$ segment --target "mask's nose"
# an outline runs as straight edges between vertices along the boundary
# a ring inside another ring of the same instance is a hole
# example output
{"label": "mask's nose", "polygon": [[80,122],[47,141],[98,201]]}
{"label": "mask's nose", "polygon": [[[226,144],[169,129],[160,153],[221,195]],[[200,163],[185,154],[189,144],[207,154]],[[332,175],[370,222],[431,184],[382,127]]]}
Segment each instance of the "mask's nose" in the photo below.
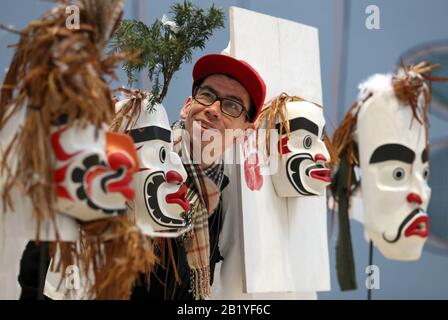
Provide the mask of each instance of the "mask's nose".
{"label": "mask's nose", "polygon": [[175,183],[180,184],[184,182],[184,180],[181,174],[173,170],[171,170],[166,173],[166,179],[167,183]]}
{"label": "mask's nose", "polygon": [[406,200],[407,198],[407,202],[412,204],[412,203],[420,205],[422,204],[422,200],[420,196],[416,193],[412,192],[408,194]]}
{"label": "mask's nose", "polygon": [[329,159],[331,158],[327,148],[325,142],[321,140],[318,140],[316,146],[315,152],[317,152],[314,157],[315,162],[316,162],[320,161],[322,165],[323,165],[331,160]]}
{"label": "mask's nose", "polygon": [[325,157],[326,156],[320,153],[317,153],[314,157],[314,161],[316,162],[320,161],[323,162],[327,162],[327,158]]}

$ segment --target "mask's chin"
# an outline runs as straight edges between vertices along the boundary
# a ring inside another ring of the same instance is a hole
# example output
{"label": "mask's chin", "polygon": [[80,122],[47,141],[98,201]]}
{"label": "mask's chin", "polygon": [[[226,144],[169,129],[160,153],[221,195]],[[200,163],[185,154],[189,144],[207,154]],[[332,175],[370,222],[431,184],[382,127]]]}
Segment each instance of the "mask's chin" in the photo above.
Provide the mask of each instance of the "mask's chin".
{"label": "mask's chin", "polygon": [[331,184],[331,170],[317,163],[310,164],[305,170],[305,182],[311,190],[318,194],[323,194],[327,186]]}
{"label": "mask's chin", "polygon": [[382,254],[385,258],[393,260],[409,261],[418,260],[422,253],[423,247],[427,239],[428,231],[427,216],[420,213],[420,210],[417,211],[408,215],[410,219],[402,221],[401,225],[387,230],[376,230],[366,225],[365,228],[366,236],[367,240],[371,240],[375,246]]}

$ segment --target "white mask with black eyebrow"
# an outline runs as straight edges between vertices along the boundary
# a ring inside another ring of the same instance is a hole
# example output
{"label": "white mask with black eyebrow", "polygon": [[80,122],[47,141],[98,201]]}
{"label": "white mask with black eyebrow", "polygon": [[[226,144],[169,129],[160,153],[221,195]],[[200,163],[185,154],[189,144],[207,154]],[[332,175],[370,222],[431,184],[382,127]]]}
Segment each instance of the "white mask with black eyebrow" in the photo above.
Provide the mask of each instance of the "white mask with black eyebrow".
{"label": "white mask with black eyebrow", "polygon": [[[323,140],[325,121],[322,108],[312,103],[305,101],[296,101],[286,103],[286,107],[290,130],[290,135],[288,139],[286,132],[279,132],[279,136],[282,141],[283,148],[278,145],[278,152],[282,154],[281,160],[279,155],[279,165],[278,170],[272,177],[273,182],[277,195],[281,197],[291,197],[321,195],[327,186],[331,183],[330,170],[325,167],[325,163],[330,161],[330,155]],[[276,128],[280,129],[278,118]]]}
{"label": "white mask with black eyebrow", "polygon": [[[129,132],[134,141],[140,163],[140,167],[134,178],[134,185],[136,192],[134,214],[137,223],[144,233],[150,236],[165,237],[176,237],[186,230],[187,223],[184,213],[190,211],[190,204],[186,198],[187,188],[185,184],[187,175],[180,158],[173,150],[172,133],[166,112],[162,105],[156,105],[152,111],[148,110],[148,101],[146,98],[141,104],[141,111],[138,119]],[[119,109],[130,100],[124,100],[117,103],[116,109]]]}
{"label": "white mask with black eyebrow", "polygon": [[425,127],[412,118],[412,111],[411,107],[400,102],[395,95],[391,82],[391,76],[376,75],[361,86],[361,95],[369,91],[374,94],[360,107],[355,135],[358,145],[361,173],[361,191],[363,200],[365,231],[367,236],[386,258],[400,260],[415,260],[419,258],[424,244],[428,236],[428,217],[426,212],[430,196],[430,189],[427,183],[429,172],[428,154],[426,148],[426,138]]}

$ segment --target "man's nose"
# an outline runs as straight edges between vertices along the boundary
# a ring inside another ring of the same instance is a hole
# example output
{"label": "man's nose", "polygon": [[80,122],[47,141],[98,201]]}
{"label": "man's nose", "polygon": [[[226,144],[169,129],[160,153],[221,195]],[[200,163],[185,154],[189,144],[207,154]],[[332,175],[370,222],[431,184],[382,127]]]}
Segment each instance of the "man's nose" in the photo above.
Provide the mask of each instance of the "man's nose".
{"label": "man's nose", "polygon": [[166,175],[166,179],[167,183],[175,183],[180,184],[184,182],[183,178],[181,174],[173,170],[169,170]]}
{"label": "man's nose", "polygon": [[206,108],[205,111],[206,116],[211,120],[219,120],[221,117],[221,102],[218,100],[211,105]]}
{"label": "man's nose", "polygon": [[412,204],[413,203],[420,205],[422,204],[422,200],[419,194],[412,192],[407,195],[407,202]]}
{"label": "man's nose", "polygon": [[317,153],[314,157],[314,161],[316,162],[318,161],[327,162],[327,158],[325,157],[326,156],[320,153]]}

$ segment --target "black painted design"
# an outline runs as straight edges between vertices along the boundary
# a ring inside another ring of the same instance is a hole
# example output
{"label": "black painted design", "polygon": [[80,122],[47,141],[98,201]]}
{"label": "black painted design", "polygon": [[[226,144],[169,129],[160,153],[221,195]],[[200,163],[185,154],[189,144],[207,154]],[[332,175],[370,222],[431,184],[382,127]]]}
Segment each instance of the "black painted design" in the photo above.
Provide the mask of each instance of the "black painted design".
{"label": "black painted design", "polygon": [[421,157],[422,163],[425,163],[429,161],[429,153],[427,148],[425,148],[422,153]]}
{"label": "black painted design", "polygon": [[301,153],[295,155],[288,159],[286,166],[287,175],[288,179],[298,193],[305,196],[318,195],[307,191],[302,182],[300,175],[300,169],[301,163],[305,160],[313,160],[312,156],[307,153]]}
{"label": "black painted design", "polygon": [[[298,118],[290,119],[289,122],[290,132],[293,132],[298,130],[301,129],[305,130],[317,136],[318,138],[319,129],[317,124],[310,120],[306,118],[302,117],[296,117]],[[276,129],[278,130],[280,136],[286,134],[286,128],[283,127],[283,132],[280,132],[280,123],[276,125]]]}
{"label": "black painted design", "polygon": [[[82,160],[82,167],[76,167],[72,172],[71,178],[74,183],[78,184],[78,188],[76,190],[76,194],[79,201],[85,201],[88,207],[94,210],[102,211],[106,214],[121,214],[125,213],[126,209],[105,209],[98,206],[88,197],[85,189],[84,180],[86,173],[94,167],[105,167],[106,163],[100,160],[98,155],[91,155]],[[104,180],[109,180],[111,176],[115,176],[117,174],[113,173],[113,174],[104,178]],[[104,192],[106,192],[104,184],[106,183],[102,180],[101,184]]]}
{"label": "black painted design", "polygon": [[152,172],[145,180],[144,187],[144,191],[145,202],[146,208],[150,216],[157,224],[161,226],[174,228],[179,227],[185,227],[185,221],[180,219],[176,219],[166,216],[161,210],[157,196],[157,192],[159,188],[162,184],[166,182],[165,175],[163,171]]}
{"label": "black painted design", "polygon": [[392,240],[387,239],[384,232],[382,235],[382,238],[388,243],[392,244],[397,242],[400,238],[402,233],[402,231],[408,222],[410,222],[420,211],[420,209],[418,208],[414,210],[402,221],[402,222],[399,227],[398,231],[394,239]]}
{"label": "black painted design", "polygon": [[399,144],[385,144],[380,146],[373,152],[371,157],[369,163],[372,164],[378,163],[391,160],[401,161],[405,163],[412,164],[415,159],[415,152],[409,148],[403,145]]}
{"label": "black painted design", "polygon": [[135,143],[143,142],[153,140],[161,140],[170,143],[171,141],[171,131],[167,129],[157,126],[146,126],[148,127],[144,127],[130,130],[129,133]]}

